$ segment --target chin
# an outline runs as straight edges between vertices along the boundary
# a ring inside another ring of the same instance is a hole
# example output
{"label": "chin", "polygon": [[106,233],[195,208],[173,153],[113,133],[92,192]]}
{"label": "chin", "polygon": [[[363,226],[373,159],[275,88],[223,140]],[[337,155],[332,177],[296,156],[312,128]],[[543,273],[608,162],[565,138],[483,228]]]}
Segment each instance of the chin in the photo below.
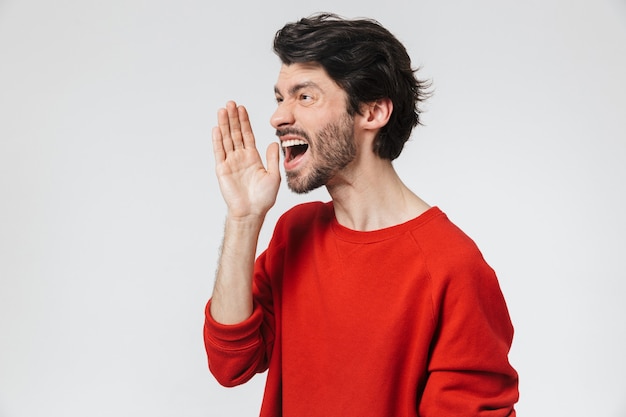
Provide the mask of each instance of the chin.
{"label": "chin", "polygon": [[292,174],[286,173],[288,188],[292,191],[298,194],[306,194],[312,191],[325,185],[326,181],[322,181],[322,179],[317,177],[302,178],[296,174]]}
{"label": "chin", "polygon": [[288,181],[287,184],[289,189],[293,192],[299,194],[306,194],[318,187],[313,188],[304,186],[304,185]]}

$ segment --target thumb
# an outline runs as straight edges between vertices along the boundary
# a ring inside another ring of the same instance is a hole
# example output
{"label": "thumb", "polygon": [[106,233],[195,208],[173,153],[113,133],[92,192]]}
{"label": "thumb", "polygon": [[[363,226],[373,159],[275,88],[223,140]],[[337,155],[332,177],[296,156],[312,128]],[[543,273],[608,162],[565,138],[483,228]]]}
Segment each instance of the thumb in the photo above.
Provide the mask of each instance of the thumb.
{"label": "thumb", "polygon": [[280,175],[279,170],[279,144],[276,142],[272,142],[268,147],[266,153],[267,169],[268,173]]}

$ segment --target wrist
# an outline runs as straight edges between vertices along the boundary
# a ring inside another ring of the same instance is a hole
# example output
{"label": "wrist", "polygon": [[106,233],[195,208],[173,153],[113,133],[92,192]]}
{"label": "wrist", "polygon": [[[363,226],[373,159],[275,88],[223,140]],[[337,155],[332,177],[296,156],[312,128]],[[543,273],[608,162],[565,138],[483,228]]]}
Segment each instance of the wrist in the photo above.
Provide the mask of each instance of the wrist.
{"label": "wrist", "polygon": [[265,216],[264,214],[233,215],[232,213],[227,213],[225,221],[226,227],[230,229],[241,230],[260,230],[264,222]]}

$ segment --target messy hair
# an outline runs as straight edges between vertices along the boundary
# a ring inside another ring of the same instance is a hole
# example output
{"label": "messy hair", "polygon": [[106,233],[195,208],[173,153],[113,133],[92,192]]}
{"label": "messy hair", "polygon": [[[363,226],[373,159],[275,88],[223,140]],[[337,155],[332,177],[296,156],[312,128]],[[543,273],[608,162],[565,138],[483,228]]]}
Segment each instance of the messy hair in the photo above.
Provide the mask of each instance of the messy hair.
{"label": "messy hair", "polygon": [[370,19],[344,19],[334,14],[324,13],[314,15],[286,25],[276,33],[274,41],[274,50],[284,65],[296,63],[318,63],[336,83],[348,94],[348,112],[352,115],[360,113],[361,105],[385,98],[390,99],[393,104],[393,111],[388,122],[379,132],[373,144],[374,152],[381,158],[393,160],[399,156],[414,127],[420,124],[421,109],[417,106],[427,98],[429,83],[417,79],[406,49],[400,41],[377,21]]}

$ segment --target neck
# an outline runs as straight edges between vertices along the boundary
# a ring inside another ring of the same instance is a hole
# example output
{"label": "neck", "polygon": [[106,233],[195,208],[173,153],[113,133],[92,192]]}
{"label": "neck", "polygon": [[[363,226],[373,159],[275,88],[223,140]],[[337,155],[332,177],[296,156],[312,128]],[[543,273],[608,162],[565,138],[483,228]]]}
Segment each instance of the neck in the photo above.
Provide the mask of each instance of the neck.
{"label": "neck", "polygon": [[403,223],[418,216],[430,207],[409,189],[400,179],[392,165],[391,161],[382,159],[373,155],[365,164],[361,163],[355,166],[350,166],[335,177],[327,184],[327,188],[332,198],[337,220],[341,225],[354,230],[367,231],[381,229]]}

